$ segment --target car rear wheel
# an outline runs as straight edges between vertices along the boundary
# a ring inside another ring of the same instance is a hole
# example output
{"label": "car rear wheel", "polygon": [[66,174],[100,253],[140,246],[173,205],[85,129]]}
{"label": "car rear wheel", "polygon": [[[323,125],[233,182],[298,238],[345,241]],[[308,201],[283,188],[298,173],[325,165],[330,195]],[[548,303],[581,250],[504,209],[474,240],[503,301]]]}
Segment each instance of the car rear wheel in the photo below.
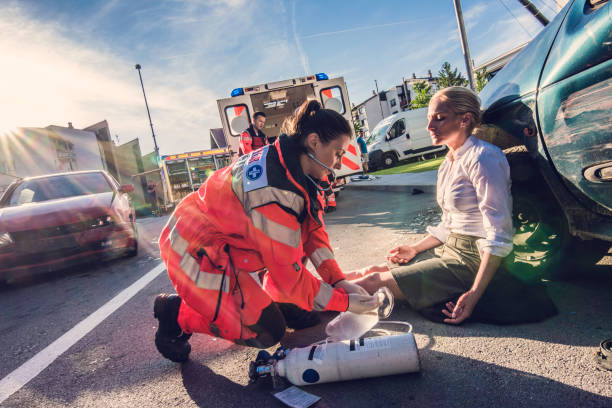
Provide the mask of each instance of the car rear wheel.
{"label": "car rear wheel", "polygon": [[508,257],[506,261],[506,268],[520,278],[526,281],[536,281],[543,277],[561,277],[567,269],[562,266],[567,260],[563,258],[571,241],[566,219],[549,188],[542,179],[525,149],[512,148],[506,150],[506,155],[510,164],[512,177],[513,219],[514,234],[513,239],[514,248],[513,253],[515,257]]}

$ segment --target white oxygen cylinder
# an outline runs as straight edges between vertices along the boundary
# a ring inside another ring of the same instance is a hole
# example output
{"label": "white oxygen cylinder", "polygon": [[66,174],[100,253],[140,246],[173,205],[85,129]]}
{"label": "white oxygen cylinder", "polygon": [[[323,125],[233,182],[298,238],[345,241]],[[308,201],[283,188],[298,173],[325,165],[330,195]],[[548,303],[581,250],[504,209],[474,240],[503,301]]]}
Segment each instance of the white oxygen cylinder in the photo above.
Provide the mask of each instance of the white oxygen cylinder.
{"label": "white oxygen cylinder", "polygon": [[291,349],[285,358],[276,362],[275,369],[276,374],[286,378],[294,385],[306,385],[398,374],[421,371],[417,346],[412,332],[406,334],[365,338],[332,342],[301,348]]}

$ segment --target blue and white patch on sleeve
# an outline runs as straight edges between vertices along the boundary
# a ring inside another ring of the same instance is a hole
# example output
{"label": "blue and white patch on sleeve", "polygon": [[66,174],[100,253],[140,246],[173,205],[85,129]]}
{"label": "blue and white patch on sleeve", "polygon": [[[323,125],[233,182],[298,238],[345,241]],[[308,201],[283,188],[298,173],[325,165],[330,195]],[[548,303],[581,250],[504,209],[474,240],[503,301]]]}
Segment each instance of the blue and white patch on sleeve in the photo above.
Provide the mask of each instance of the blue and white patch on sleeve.
{"label": "blue and white patch on sleeve", "polygon": [[248,155],[247,163],[243,166],[243,188],[245,193],[261,188],[266,187],[268,183],[266,171],[266,157],[269,146],[264,146],[264,147],[253,152]]}

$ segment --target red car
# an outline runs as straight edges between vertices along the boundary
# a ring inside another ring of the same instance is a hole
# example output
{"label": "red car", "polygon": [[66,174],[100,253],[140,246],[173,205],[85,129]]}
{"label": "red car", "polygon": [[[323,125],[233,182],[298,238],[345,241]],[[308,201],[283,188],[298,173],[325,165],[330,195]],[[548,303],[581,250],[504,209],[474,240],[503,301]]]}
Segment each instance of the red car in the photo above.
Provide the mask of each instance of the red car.
{"label": "red car", "polygon": [[10,185],[0,199],[0,281],[6,282],[23,275],[60,269],[99,256],[105,257],[119,255],[135,256],[138,250],[135,212],[127,193],[134,190],[133,184],[121,185],[105,171],[83,171],[48,175],[21,179]]}

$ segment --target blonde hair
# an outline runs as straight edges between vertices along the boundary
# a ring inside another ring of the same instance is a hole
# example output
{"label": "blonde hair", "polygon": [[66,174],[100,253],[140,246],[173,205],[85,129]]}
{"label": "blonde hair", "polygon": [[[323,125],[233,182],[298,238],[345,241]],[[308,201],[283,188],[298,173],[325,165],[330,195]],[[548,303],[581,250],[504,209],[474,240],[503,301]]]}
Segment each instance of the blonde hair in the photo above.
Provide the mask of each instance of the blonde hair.
{"label": "blonde hair", "polygon": [[472,131],[480,125],[482,117],[480,107],[480,101],[476,93],[468,88],[458,86],[454,86],[441,89],[434,94],[431,100],[437,99],[445,103],[449,104],[453,112],[460,114],[470,113],[472,117],[472,122],[469,130]]}

